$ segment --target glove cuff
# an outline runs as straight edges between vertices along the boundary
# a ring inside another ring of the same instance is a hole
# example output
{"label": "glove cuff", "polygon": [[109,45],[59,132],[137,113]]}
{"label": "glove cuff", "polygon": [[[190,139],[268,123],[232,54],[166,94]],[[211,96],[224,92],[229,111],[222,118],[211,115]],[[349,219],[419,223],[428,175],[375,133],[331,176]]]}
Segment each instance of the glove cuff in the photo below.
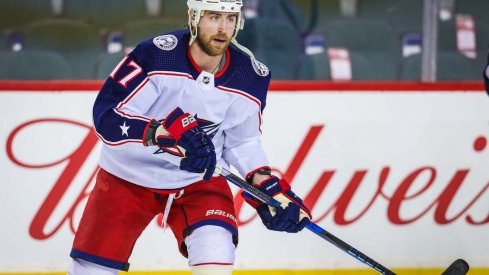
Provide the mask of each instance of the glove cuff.
{"label": "glove cuff", "polygon": [[155,137],[156,135],[157,128],[161,126],[161,123],[153,119],[147,124],[143,133],[143,139],[142,137],[143,145],[146,146],[150,146],[157,145],[157,142]]}
{"label": "glove cuff", "polygon": [[272,197],[279,193],[284,193],[292,189],[285,179],[279,179],[279,178],[275,176],[271,176],[270,178],[266,179],[259,183],[254,186],[256,186]]}
{"label": "glove cuff", "polygon": [[198,126],[198,124],[194,117],[188,113],[185,113],[178,107],[171,112],[163,122],[163,127],[178,141],[183,133],[189,130]]}
{"label": "glove cuff", "polygon": [[268,166],[263,166],[253,170],[246,175],[245,180],[249,183],[251,184],[256,173],[257,174],[263,175],[267,175],[271,176],[271,168]]}

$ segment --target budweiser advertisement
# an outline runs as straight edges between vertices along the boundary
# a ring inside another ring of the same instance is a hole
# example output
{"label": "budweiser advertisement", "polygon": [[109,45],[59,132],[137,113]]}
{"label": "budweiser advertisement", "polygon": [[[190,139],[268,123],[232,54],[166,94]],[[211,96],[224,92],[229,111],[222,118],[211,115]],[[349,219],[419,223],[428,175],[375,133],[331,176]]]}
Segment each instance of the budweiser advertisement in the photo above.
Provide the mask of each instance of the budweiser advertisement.
{"label": "budweiser advertisement", "polygon": [[[489,99],[482,89],[465,89],[463,85],[408,88],[377,86],[345,88],[326,85],[305,89],[284,85],[272,85],[263,116],[263,144],[275,173],[289,180],[294,190],[312,210],[314,222],[382,264],[391,268],[423,268],[448,266],[454,259],[463,258],[473,267],[489,268],[489,145]],[[65,85],[35,91],[35,87],[3,89],[0,93],[1,116],[0,139],[3,152],[0,156],[1,182],[0,218],[4,229],[0,237],[0,272],[63,272],[70,263],[69,252],[82,212],[94,183],[101,144],[92,127],[91,108],[97,93],[96,88]],[[233,187],[240,232],[236,269],[276,269],[297,270],[358,269],[366,267],[334,246],[308,231],[292,234],[267,231],[251,207],[244,203],[237,189]],[[132,270],[188,270],[186,259],[180,255],[171,231],[162,227],[161,216],[157,216],[139,239],[130,260]]]}

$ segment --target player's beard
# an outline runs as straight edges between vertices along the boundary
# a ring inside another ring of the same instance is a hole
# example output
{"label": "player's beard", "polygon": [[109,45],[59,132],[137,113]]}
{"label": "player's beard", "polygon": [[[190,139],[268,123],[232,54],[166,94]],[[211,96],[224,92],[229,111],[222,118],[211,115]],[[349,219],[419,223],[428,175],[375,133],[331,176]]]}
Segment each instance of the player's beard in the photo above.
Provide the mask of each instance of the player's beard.
{"label": "player's beard", "polygon": [[[223,34],[224,35],[214,35],[210,37],[207,39],[201,35],[199,30],[196,40],[196,41],[199,46],[207,55],[212,56],[217,56],[223,54],[228,47],[230,42],[230,38]],[[218,47],[213,45],[212,44],[213,39],[217,39],[224,40],[226,41],[224,45],[222,47]]]}

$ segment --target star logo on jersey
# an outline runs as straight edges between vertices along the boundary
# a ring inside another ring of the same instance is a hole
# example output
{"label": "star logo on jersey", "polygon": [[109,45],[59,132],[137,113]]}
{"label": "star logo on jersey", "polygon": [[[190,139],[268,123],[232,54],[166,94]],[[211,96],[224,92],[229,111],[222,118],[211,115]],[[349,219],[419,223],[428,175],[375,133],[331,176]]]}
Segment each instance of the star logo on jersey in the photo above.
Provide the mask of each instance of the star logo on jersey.
{"label": "star logo on jersey", "polygon": [[121,128],[122,132],[122,136],[128,136],[128,131],[130,127],[131,126],[127,126],[125,120],[123,124],[124,125],[118,126]]}
{"label": "star logo on jersey", "polygon": [[[211,121],[199,118],[196,114],[194,117],[198,124],[211,140],[213,139],[219,129],[219,128],[221,124],[217,124]],[[176,146],[164,148],[162,147],[158,148],[158,150],[154,152],[155,155],[158,154],[168,153],[175,156],[182,157],[185,155],[179,150]]]}

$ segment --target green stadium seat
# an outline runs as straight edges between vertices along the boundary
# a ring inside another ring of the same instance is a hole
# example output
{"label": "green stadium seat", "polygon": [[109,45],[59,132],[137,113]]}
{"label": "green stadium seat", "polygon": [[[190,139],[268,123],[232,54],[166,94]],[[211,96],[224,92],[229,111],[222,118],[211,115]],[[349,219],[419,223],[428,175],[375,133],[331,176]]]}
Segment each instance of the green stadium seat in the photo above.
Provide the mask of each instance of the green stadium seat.
{"label": "green stadium seat", "polygon": [[7,45],[7,39],[4,33],[2,32],[0,32],[0,51],[6,50],[8,48]]}
{"label": "green stadium seat", "polygon": [[180,22],[183,24],[187,24],[187,20],[188,8],[186,2],[188,1],[176,0],[162,0],[161,13],[161,18]]}
{"label": "green stadium seat", "polygon": [[[446,22],[439,22],[438,48],[439,51],[457,51],[457,32],[455,20],[451,20]],[[489,45],[489,24],[479,20],[475,20],[476,42],[476,51],[485,51]]]}
{"label": "green stadium seat", "polygon": [[259,0],[258,11],[258,16],[270,20],[275,20],[285,22],[289,22],[297,31],[301,31],[304,27],[305,20],[303,15],[301,11],[294,3],[290,1],[278,0]]}
{"label": "green stadium seat", "polygon": [[123,28],[124,36],[124,42],[125,46],[132,47],[145,40],[155,37],[159,35],[179,29],[184,29],[185,25],[178,21],[169,20],[163,19],[147,19],[145,20],[135,21],[128,24]]}
{"label": "green stadium seat", "polygon": [[240,44],[246,47],[252,51],[253,52],[255,52],[258,47],[258,37],[257,32],[258,28],[259,28],[257,24],[261,24],[261,23],[260,19],[247,19],[245,23],[245,25],[244,29],[239,31],[237,36],[236,39]]}
{"label": "green stadium seat", "polygon": [[489,47],[489,23],[487,23],[483,21],[477,21],[475,22],[476,34],[476,43],[477,51],[487,51]]}
{"label": "green stadium seat", "polygon": [[487,24],[489,24],[489,18],[488,14],[489,8],[489,1],[485,0],[456,0],[455,3],[455,13],[460,14],[469,14],[473,16],[477,20],[485,22]]}
{"label": "green stadium seat", "polygon": [[455,21],[453,18],[452,20],[443,22],[444,21],[439,21],[438,26],[438,51],[456,52],[457,50],[457,41]]}
{"label": "green stadium seat", "polygon": [[28,51],[10,52],[5,52],[0,55],[0,79],[5,80],[48,80],[71,79],[73,78],[72,68],[68,61],[60,54],[53,52],[26,50]]}
{"label": "green stadium seat", "polygon": [[[299,79],[310,80],[331,80],[330,61],[327,54],[323,53],[324,54],[318,54],[306,56],[304,63],[299,75]],[[370,80],[374,80],[376,76],[373,72],[370,63],[367,58],[363,56],[359,53],[350,53],[351,66],[352,72],[352,80],[360,80],[365,81]]]}
{"label": "green stadium seat", "polygon": [[53,16],[53,13],[51,4],[51,0],[2,0],[0,10],[0,29],[6,30],[7,29],[19,29],[32,22],[44,18],[49,18]]}
{"label": "green stadium seat", "polygon": [[25,49],[35,49],[56,51],[64,55],[72,65],[76,79],[90,79],[93,73],[93,69],[97,56],[103,51],[100,37],[97,30],[90,25],[82,21],[65,19],[49,19],[35,22],[26,27],[24,31],[25,39]]}
{"label": "green stadium seat", "polygon": [[360,17],[377,18],[381,18],[387,14],[390,10],[392,6],[397,4],[401,2],[401,0],[370,0],[366,1],[357,1],[357,15]]}
{"label": "green stadium seat", "polygon": [[[292,31],[293,34],[299,36],[305,31],[305,18],[300,8],[293,1],[273,0],[255,0],[255,4],[245,4],[245,10],[248,5],[248,8],[254,7],[257,17],[251,18],[247,18],[245,22],[244,29],[239,32],[237,39],[238,42],[252,51],[261,50],[268,42],[263,40],[266,36],[260,35],[261,32],[266,31],[268,22],[271,22],[275,25],[280,25],[288,31]],[[295,40],[298,38],[292,38]]]}
{"label": "green stadium seat", "polygon": [[318,0],[318,11],[317,9],[318,14],[317,25],[314,30],[321,31],[327,29],[328,26],[333,22],[342,18],[341,10],[340,9],[340,1],[330,1]]}
{"label": "green stadium seat", "polygon": [[[482,68],[478,71],[474,64],[476,62],[456,52],[439,52],[437,60],[437,81],[458,81],[481,80],[482,76]],[[421,81],[421,67],[422,63],[420,54],[407,57],[402,64],[400,74],[400,80]]]}
{"label": "green stadium seat", "polygon": [[97,79],[106,79],[113,70],[118,63],[124,58],[126,54],[123,52],[120,52],[112,54],[105,53],[100,56],[95,68],[94,73],[94,78]]}
{"label": "green stadium seat", "polygon": [[367,58],[372,67],[372,71],[376,74],[375,80],[395,80],[397,77],[398,65],[400,58],[401,51],[400,42],[393,28],[387,23],[383,21],[372,19],[359,18],[353,19],[338,20],[331,24],[326,34],[327,47],[332,48],[346,48],[352,53],[359,53]]}
{"label": "green stadium seat", "polygon": [[65,0],[64,9],[66,18],[77,19],[86,21],[97,28],[102,29],[120,30],[127,22],[135,20],[140,20],[148,17],[147,13],[146,2],[145,0]]}
{"label": "green stadium seat", "polygon": [[422,27],[423,9],[423,0],[411,0],[407,1],[401,0],[369,0],[367,1],[358,1],[358,16],[364,18],[373,18],[386,21],[392,25],[396,31],[400,33],[407,32],[421,32]]}
{"label": "green stadium seat", "polygon": [[303,54],[303,46],[301,37],[297,30],[292,26],[286,22],[277,20],[270,20],[262,18],[263,19],[257,19],[256,25],[257,27],[266,26],[266,28],[261,28],[260,31],[255,30],[257,46],[257,48],[253,50],[257,59],[267,65],[272,70],[272,79],[290,80],[295,79],[299,64],[300,58]]}

